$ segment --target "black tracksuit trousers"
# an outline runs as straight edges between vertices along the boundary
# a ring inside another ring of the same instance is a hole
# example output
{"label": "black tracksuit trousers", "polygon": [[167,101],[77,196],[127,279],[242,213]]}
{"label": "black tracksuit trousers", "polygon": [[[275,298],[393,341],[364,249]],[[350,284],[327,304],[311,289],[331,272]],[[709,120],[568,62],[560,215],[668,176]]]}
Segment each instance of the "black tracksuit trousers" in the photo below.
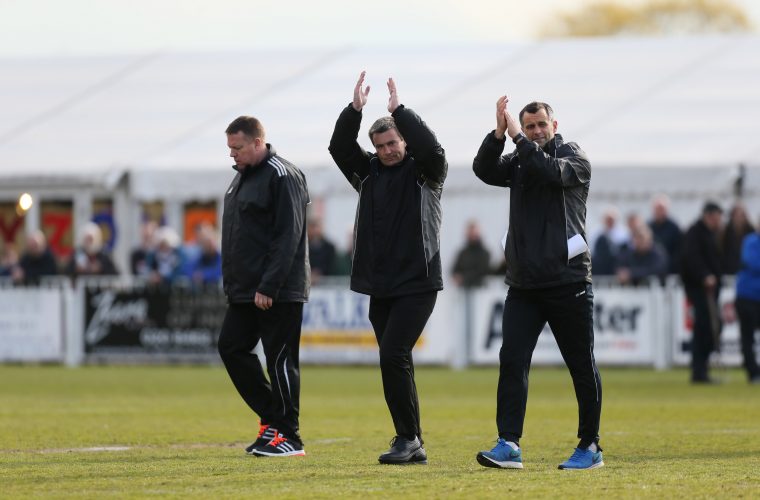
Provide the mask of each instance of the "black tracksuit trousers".
{"label": "black tracksuit trousers", "polygon": [[760,327],[760,301],[742,298],[737,298],[735,302],[737,312],[739,317],[741,341],[741,349],[743,357],[743,363],[750,381],[754,378],[760,376],[760,369],[757,361],[755,347],[755,333]]}
{"label": "black tracksuit trousers", "polygon": [[[225,315],[218,344],[219,352],[232,382],[245,402],[260,418],[262,423],[270,425],[290,439],[301,441],[299,430],[299,407],[300,385],[299,356],[303,303],[285,303],[275,302],[268,311],[259,310],[254,304],[230,304]],[[269,380],[265,376],[259,357],[251,352],[261,339],[263,347]]]}
{"label": "black tracksuit trousers", "polygon": [[[709,291],[703,287],[687,287],[684,288],[688,299],[692,303],[694,316],[691,349],[691,381],[705,381],[709,379],[709,358],[711,353],[719,348],[716,342],[719,338],[720,332],[720,317],[713,318],[713,314],[718,314],[717,309],[719,286],[712,291]],[[717,327],[719,331],[713,331]],[[713,301],[711,305],[708,301]],[[717,320],[717,325],[714,324]]]}
{"label": "black tracksuit trousers", "polygon": [[414,375],[412,349],[419,338],[433,310],[438,292],[425,293],[388,298],[370,298],[369,319],[372,324],[379,347],[380,365],[385,398],[394,424],[396,434],[411,440],[418,435],[422,440],[421,433],[419,404]]}
{"label": "black tracksuit trousers", "polygon": [[591,283],[580,282],[555,287],[538,289],[524,289],[510,288],[506,299],[503,320],[503,342],[500,352],[500,372],[497,394],[497,427],[500,438],[518,443],[522,435],[527,401],[529,372],[532,355],[541,332],[548,321],[572,378],[579,409],[579,420],[578,435],[581,447],[586,447],[593,443],[598,443],[602,397],[601,381],[593,355],[594,334],[593,329],[593,293]]}

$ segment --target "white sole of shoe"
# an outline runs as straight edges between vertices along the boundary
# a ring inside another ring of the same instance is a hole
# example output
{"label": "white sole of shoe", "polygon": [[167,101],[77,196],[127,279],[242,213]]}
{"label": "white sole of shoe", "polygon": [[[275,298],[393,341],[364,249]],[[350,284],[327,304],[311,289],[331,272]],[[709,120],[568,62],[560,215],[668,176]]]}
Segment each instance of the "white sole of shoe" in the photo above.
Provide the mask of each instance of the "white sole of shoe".
{"label": "white sole of shoe", "polygon": [[588,470],[597,468],[605,466],[604,465],[604,461],[600,461],[599,463],[591,465],[590,467],[581,469],[575,468],[566,468],[560,467],[560,470],[579,470],[577,471]]}
{"label": "white sole of shoe", "polygon": [[289,452],[279,453],[272,453],[255,450],[251,454],[256,456],[265,457],[280,457],[301,456],[306,456],[305,450],[297,450]]}
{"label": "white sole of shoe", "polygon": [[478,463],[486,467],[500,468],[505,469],[523,469],[523,464],[519,462],[510,461],[500,462],[478,453],[477,458]]}

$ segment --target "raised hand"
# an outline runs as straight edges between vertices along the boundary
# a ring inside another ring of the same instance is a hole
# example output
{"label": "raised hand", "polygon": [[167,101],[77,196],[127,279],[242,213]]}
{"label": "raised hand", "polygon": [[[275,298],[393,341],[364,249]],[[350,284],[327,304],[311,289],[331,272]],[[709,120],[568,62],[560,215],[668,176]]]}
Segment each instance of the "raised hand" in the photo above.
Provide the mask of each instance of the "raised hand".
{"label": "raised hand", "polygon": [[496,108],[496,124],[495,135],[497,139],[503,139],[508,127],[507,122],[506,105],[507,107],[508,97],[505,95],[500,97],[497,101]]}
{"label": "raised hand", "polygon": [[391,114],[397,109],[399,105],[399,101],[395,83],[393,78],[389,78],[387,83],[389,91],[390,97],[389,95],[388,110]]}
{"label": "raised hand", "polygon": [[497,101],[497,113],[496,111],[497,125],[495,131],[495,135],[497,139],[504,139],[505,132],[512,139],[521,132],[521,126],[513,117],[509,112],[507,108],[509,99],[506,95],[500,97]]}
{"label": "raised hand", "polygon": [[354,92],[352,106],[357,111],[361,111],[367,101],[367,97],[370,90],[369,84],[366,89],[362,89],[362,87],[366,73],[366,71],[362,71],[358,80],[355,87]]}
{"label": "raised hand", "polygon": [[511,115],[508,109],[505,109],[504,114],[506,119],[507,125],[507,135],[513,140],[522,130],[520,123]]}

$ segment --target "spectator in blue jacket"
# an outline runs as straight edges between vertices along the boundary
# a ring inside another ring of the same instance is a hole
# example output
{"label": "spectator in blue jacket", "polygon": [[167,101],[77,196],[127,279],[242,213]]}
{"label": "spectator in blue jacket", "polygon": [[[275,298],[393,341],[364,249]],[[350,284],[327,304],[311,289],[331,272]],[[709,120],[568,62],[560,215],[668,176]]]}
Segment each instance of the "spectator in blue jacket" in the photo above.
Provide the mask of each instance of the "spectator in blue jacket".
{"label": "spectator in blue jacket", "polygon": [[760,372],[755,352],[755,333],[760,326],[760,234],[754,232],[744,237],[741,253],[741,268],[737,274],[736,291],[736,308],[739,320],[741,337],[741,348],[744,361],[744,366],[747,372],[749,383],[760,384]]}
{"label": "spectator in blue jacket", "polygon": [[221,256],[218,245],[216,232],[212,226],[208,225],[202,225],[198,234],[197,242],[200,249],[200,253],[193,263],[192,277],[193,281],[196,285],[214,285],[219,284],[222,276],[221,261]]}
{"label": "spectator in blue jacket", "polygon": [[157,246],[154,252],[148,256],[148,266],[151,270],[151,282],[156,283],[171,284],[182,276],[183,257],[180,247],[180,239],[175,230],[167,226],[163,226],[157,230],[156,238]]}

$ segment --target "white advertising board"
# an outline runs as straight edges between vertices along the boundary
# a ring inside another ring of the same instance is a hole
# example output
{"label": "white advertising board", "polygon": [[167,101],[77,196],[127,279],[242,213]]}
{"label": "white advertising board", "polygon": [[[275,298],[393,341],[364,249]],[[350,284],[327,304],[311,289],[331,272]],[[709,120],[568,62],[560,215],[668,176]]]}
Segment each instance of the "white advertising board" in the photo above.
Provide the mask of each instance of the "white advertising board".
{"label": "white advertising board", "polygon": [[[623,288],[602,288],[594,290],[594,308],[595,356],[598,363],[612,365],[653,365],[655,360],[653,339],[657,331],[651,291],[647,289]],[[472,302],[474,306],[470,347],[470,361],[474,364],[498,364],[502,338],[502,316],[507,289],[506,285],[490,283],[488,287],[475,291]],[[562,358],[550,328],[546,325],[538,340],[533,356],[533,364],[563,364]]]}
{"label": "white advertising board", "polygon": [[[732,282],[731,286],[724,286],[721,290],[719,297],[720,310],[722,325],[720,337],[720,354],[713,354],[713,361],[718,361],[724,366],[742,366],[739,324],[734,305],[735,295],[735,288]],[[687,300],[685,292],[681,287],[674,291],[674,306],[673,364],[683,366],[689,365],[691,361],[690,349],[692,337],[693,313]]]}
{"label": "white advertising board", "polygon": [[61,361],[63,357],[63,324],[62,291],[55,289],[0,288],[0,361],[38,362],[43,361]]}
{"label": "white advertising board", "polygon": [[[305,305],[300,348],[300,360],[305,363],[318,363],[375,364],[379,361],[378,348],[373,328],[368,318],[370,296],[355,293],[344,287],[315,287],[311,290],[309,302]],[[450,335],[448,335],[448,319],[443,311],[448,311],[446,294],[441,293],[438,298],[435,310],[414,349],[414,363],[440,364],[448,362],[450,355]]]}

